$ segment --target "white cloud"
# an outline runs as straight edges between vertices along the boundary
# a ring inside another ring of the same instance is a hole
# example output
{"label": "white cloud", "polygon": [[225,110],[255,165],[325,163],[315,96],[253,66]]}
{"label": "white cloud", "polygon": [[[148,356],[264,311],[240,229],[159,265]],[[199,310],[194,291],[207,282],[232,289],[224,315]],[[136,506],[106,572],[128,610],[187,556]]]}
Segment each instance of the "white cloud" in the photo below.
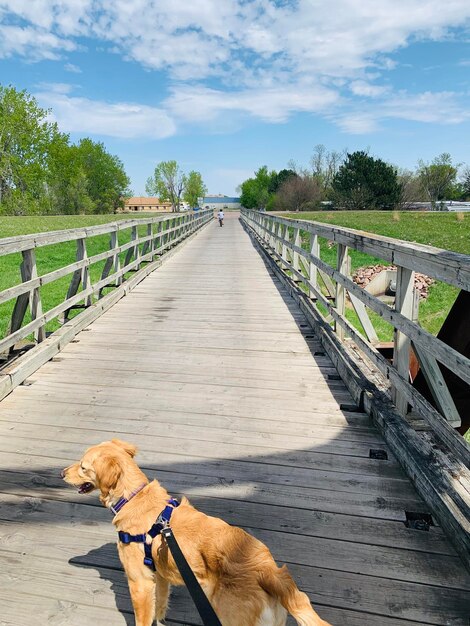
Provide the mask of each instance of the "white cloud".
{"label": "white cloud", "polygon": [[67,83],[52,83],[42,82],[37,85],[37,87],[40,92],[47,93],[47,92],[55,94],[67,94],[73,91],[75,86]]}
{"label": "white cloud", "polygon": [[83,72],[82,71],[80,67],[71,63],[67,63],[64,65],[64,69],[67,71],[71,73],[75,73],[79,74]]}
{"label": "white cloud", "polygon": [[333,116],[334,120],[343,131],[352,134],[367,134],[379,130],[381,120],[398,119],[422,123],[457,124],[470,120],[470,109],[461,104],[461,95],[457,93],[445,92],[427,92],[416,94],[411,94],[403,91],[395,94],[390,94],[387,98],[375,103],[361,106],[361,111],[353,110]]}
{"label": "white cloud", "polygon": [[333,105],[338,99],[337,93],[320,85],[310,85],[306,86],[296,85],[279,85],[281,86],[258,89],[250,89],[235,91],[227,91],[211,89],[201,86],[180,86],[174,89],[171,97],[164,103],[174,116],[184,121],[203,122],[212,120],[218,116],[227,114],[231,112],[250,115],[268,122],[278,123],[286,121],[291,113],[300,111],[309,112],[321,112],[328,106]]}
{"label": "white cloud", "polygon": [[45,90],[35,94],[41,105],[52,109],[52,116],[62,131],[104,135],[125,138],[159,139],[173,135],[176,130],[175,124],[167,112],[159,108],[130,103],[110,103],[78,97],[72,97],[59,88]]}
{"label": "white cloud", "polygon": [[355,80],[350,85],[350,89],[353,94],[358,96],[371,97],[377,97],[385,93],[389,89],[385,86],[373,85],[363,80]]}
{"label": "white cloud", "polygon": [[356,135],[369,134],[379,130],[380,126],[377,120],[373,115],[358,112],[354,112],[341,115],[335,118],[335,121],[339,128],[346,133]]}
{"label": "white cloud", "polygon": [[7,58],[15,55],[19,55],[25,57],[30,61],[37,61],[46,59],[53,60],[58,60],[64,51],[72,51],[77,47],[74,42],[61,38],[50,32],[30,26],[24,27],[0,24],[0,58]]}
{"label": "white cloud", "polygon": [[[296,73],[312,72],[316,75],[349,76],[371,64],[386,69],[394,62],[386,55],[408,44],[411,39],[439,39],[445,37],[451,28],[466,25],[470,17],[470,7],[467,0],[448,0],[443,11],[441,0],[331,0],[327,3],[299,0],[293,4],[256,0],[249,2],[238,0],[193,0],[189,3],[169,3],[163,0],[40,0],[3,0],[2,5],[5,14],[20,17],[36,29],[44,29],[60,38],[73,38],[81,35],[98,38],[114,45],[125,55],[149,67],[167,70],[178,77],[196,77],[230,74],[233,64],[241,61],[242,67],[255,61],[272,63],[275,57],[285,67]],[[43,47],[40,41],[36,48]]]}
{"label": "white cloud", "polygon": [[[438,120],[446,122],[465,118],[464,113],[438,93],[432,106],[432,96],[416,96],[417,110],[389,89],[386,74],[397,65],[392,54],[416,40],[441,40],[456,35],[456,28],[464,30],[470,21],[470,3],[466,0],[446,0],[444,11],[441,0],[331,0],[327,3],[309,0],[282,2],[271,0],[197,0],[170,3],[164,0],[4,0],[0,1],[0,57],[20,55],[31,61],[61,58],[81,45],[81,37],[95,39],[100,47],[167,75],[173,95],[163,103],[171,115],[183,121],[198,122],[219,121],[225,116],[252,116],[270,123],[281,123],[297,112],[324,113],[326,107],[335,107],[337,122],[348,132],[361,132],[377,128],[382,117],[401,117],[422,121]],[[122,107],[130,107],[133,124],[140,128],[138,121],[159,116],[162,127],[174,133],[173,120],[159,108],[134,105],[100,103],[116,120],[120,119]],[[341,112],[346,100],[354,100],[373,101],[374,110]],[[65,113],[75,98],[59,104],[69,124],[77,124]],[[64,68],[73,73],[81,70],[68,62]],[[104,118],[100,123],[110,130]],[[77,116],[85,124],[84,116]],[[120,127],[117,132],[128,132]]]}
{"label": "white cloud", "polygon": [[470,119],[470,109],[463,107],[460,101],[461,95],[457,93],[447,92],[426,92],[418,94],[408,94],[405,92],[400,92],[392,97],[383,104],[384,116],[420,122],[446,124],[457,124]]}

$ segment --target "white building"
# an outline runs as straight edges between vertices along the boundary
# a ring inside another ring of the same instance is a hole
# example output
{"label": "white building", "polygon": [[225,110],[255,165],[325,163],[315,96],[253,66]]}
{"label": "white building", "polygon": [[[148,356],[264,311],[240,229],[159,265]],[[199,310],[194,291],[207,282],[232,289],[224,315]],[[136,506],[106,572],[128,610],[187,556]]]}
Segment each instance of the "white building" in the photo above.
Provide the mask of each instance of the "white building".
{"label": "white building", "polygon": [[202,198],[202,208],[206,209],[221,210],[239,210],[241,207],[240,198],[236,197],[231,197],[221,194],[213,195]]}

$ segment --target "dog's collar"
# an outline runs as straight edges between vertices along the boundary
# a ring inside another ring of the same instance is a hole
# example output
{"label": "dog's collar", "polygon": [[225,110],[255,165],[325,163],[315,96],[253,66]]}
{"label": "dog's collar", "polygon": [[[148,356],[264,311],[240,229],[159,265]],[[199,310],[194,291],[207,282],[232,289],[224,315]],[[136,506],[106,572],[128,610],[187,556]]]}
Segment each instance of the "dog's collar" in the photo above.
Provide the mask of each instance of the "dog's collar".
{"label": "dog's collar", "polygon": [[115,515],[136,495],[149,483],[144,483],[137,489],[131,493],[127,499],[123,497],[122,497],[113,505],[109,507],[112,513]]}

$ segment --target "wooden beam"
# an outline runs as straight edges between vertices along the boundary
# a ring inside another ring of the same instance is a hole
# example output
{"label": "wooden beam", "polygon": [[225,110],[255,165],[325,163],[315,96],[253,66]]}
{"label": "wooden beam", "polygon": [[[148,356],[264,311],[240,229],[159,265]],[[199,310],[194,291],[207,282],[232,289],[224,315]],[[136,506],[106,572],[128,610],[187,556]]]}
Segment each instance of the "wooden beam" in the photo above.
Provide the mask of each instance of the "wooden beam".
{"label": "wooden beam", "polygon": [[[318,258],[320,255],[320,247],[318,235],[310,232],[310,254]],[[313,261],[309,260],[309,277],[310,285],[316,288],[318,287],[317,276],[318,272],[317,267]],[[316,297],[314,291],[310,288],[310,296],[312,299]]]}
{"label": "wooden beam", "polygon": [[367,337],[370,343],[374,343],[378,342],[378,337],[374,327],[370,319],[366,308],[363,302],[358,299],[354,294],[348,292],[349,297],[352,304]]}
{"label": "wooden beam", "polygon": [[418,345],[412,344],[413,349],[417,357],[424,376],[429,388],[438,408],[442,414],[455,429],[461,425],[461,418],[446,384],[441,371],[435,358],[430,354]]}
{"label": "wooden beam", "polygon": [[[413,294],[414,286],[414,271],[401,267],[397,267],[397,280],[395,310],[405,317],[411,319],[413,315],[413,308],[414,298]],[[395,329],[393,363],[398,372],[405,380],[409,380],[409,368],[411,341],[409,337],[398,329]],[[400,392],[396,388],[392,387],[392,398],[397,408],[401,415],[406,415],[408,411],[408,399]]]}

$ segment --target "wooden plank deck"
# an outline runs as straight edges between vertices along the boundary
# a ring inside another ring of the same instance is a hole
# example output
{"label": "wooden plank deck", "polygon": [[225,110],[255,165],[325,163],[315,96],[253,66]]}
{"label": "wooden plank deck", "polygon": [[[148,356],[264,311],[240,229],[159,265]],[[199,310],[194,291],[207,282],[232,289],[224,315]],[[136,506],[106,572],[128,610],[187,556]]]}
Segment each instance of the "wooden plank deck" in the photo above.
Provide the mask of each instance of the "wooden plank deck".
{"label": "wooden plank deck", "polygon": [[[0,624],[13,626],[46,625],[134,624],[126,582],[119,565],[109,512],[101,507],[95,495],[80,496],[60,481],[59,470],[78,458],[85,447],[116,435],[139,445],[138,461],[149,476],[156,476],[174,495],[187,494],[200,509],[246,528],[268,544],[278,562],[286,562],[322,616],[336,626],[404,626],[413,624],[467,626],[470,613],[470,578],[439,526],[424,532],[405,528],[405,511],[426,511],[426,507],[390,453],[387,461],[369,459],[370,448],[388,449],[366,415],[354,410],[352,399],[297,308],[271,276],[236,218],[230,213],[222,230],[214,223],[136,288],[0,404]],[[200,624],[184,589],[174,589],[168,623]]]}

